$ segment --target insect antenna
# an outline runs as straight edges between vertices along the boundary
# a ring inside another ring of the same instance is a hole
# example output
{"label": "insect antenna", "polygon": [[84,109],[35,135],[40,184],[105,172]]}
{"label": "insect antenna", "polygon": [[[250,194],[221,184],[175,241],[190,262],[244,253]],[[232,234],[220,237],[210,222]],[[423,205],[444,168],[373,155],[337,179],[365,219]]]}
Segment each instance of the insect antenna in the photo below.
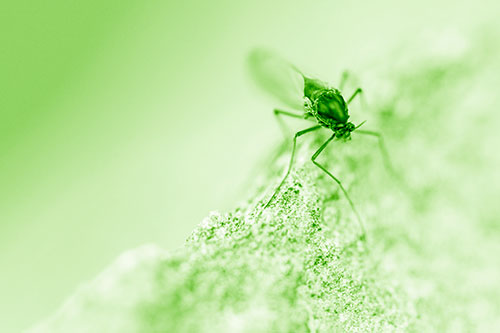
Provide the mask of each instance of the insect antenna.
{"label": "insect antenna", "polygon": [[358,129],[360,127],[365,123],[366,123],[366,120],[362,122],[354,128],[354,130]]}

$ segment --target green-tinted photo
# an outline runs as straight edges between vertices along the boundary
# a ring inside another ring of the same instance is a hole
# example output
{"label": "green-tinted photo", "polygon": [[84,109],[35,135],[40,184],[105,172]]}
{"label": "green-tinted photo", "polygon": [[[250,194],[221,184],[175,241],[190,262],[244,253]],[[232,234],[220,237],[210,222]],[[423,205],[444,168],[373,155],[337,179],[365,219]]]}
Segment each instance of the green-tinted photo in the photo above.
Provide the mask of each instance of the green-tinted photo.
{"label": "green-tinted photo", "polygon": [[499,134],[500,27],[497,2],[410,1],[317,1],[313,2],[267,1],[102,1],[20,1],[0,4],[0,317],[0,332],[493,332],[500,330],[500,266],[496,255],[500,252],[500,181]]}

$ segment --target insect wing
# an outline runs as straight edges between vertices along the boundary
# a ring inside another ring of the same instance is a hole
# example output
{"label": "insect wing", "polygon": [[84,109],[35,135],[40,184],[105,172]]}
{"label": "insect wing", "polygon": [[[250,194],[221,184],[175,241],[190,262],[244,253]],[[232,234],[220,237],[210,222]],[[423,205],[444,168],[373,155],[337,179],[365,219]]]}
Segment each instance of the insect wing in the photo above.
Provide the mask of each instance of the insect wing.
{"label": "insect wing", "polygon": [[248,62],[251,74],[259,86],[271,94],[290,107],[299,110],[303,109],[304,76],[297,68],[275,54],[269,51],[262,49],[256,49],[251,52],[248,58]]}

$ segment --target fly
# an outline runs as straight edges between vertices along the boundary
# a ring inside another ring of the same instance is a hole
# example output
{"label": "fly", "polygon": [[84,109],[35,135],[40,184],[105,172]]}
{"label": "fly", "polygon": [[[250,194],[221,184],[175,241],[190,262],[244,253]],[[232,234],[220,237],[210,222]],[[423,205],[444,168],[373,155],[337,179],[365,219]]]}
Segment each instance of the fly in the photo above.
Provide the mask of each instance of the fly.
{"label": "fly", "polygon": [[267,208],[273,202],[290,173],[294,160],[297,138],[303,135],[325,128],[332,132],[331,136],[321,145],[311,157],[311,161],[331,178],[340,188],[357,218],[361,232],[361,239],[365,238],[366,233],[362,219],[347,191],[340,180],[316,160],[331,141],[336,140],[344,141],[351,140],[351,133],[355,131],[360,134],[377,137],[384,161],[389,170],[392,170],[381,133],[373,131],[363,131],[358,128],[366,122],[356,125],[349,121],[348,105],[363,91],[358,87],[346,101],[340,91],[347,77],[345,72],[343,76],[338,89],[329,86],[325,83],[317,79],[311,78],[303,74],[298,68],[270,52],[262,49],[256,49],[249,55],[249,63],[252,73],[258,84],[290,107],[301,112],[291,112],[279,109],[274,109],[274,113],[281,124],[282,116],[297,118],[315,121],[317,124],[294,134],[291,156],[286,173],[272,195],[263,208],[261,212]]}

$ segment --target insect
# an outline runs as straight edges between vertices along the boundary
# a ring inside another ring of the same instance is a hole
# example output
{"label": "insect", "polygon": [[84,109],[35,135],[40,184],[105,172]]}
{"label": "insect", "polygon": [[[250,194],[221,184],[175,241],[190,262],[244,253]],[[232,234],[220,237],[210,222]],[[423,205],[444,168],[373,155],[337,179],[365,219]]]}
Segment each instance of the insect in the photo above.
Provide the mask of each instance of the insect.
{"label": "insect", "polygon": [[296,132],[293,138],[292,152],[286,173],[270,198],[262,209],[262,212],[273,202],[290,173],[293,164],[296,148],[297,138],[325,127],[332,132],[331,136],[321,145],[311,157],[311,161],[337,183],[357,218],[361,232],[361,238],[364,239],[366,234],[362,219],[343,184],[336,176],[316,160],[332,140],[346,141],[351,139],[351,133],[355,131],[360,134],[377,137],[385,165],[390,169],[390,163],[383,139],[380,133],[374,131],[358,130],[366,121],[356,125],[349,121],[348,106],[358,95],[362,94],[362,89],[358,87],[346,101],[340,92],[348,75],[344,72],[338,89],[329,86],[325,83],[317,79],[311,78],[303,74],[298,68],[271,52],[263,49],[258,49],[251,52],[248,60],[252,74],[259,85],[290,107],[301,112],[291,112],[279,109],[274,109],[274,113],[281,125],[283,116],[305,119],[316,122],[316,124],[303,130]]}

